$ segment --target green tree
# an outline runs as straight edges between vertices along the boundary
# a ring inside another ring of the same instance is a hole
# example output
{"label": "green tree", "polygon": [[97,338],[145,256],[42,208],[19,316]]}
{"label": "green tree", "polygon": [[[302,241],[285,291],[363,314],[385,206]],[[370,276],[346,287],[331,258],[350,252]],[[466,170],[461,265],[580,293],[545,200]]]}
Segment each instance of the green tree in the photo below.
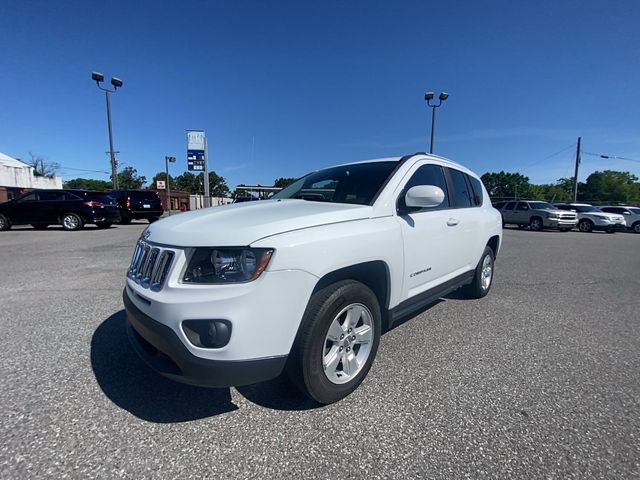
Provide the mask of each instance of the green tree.
{"label": "green tree", "polygon": [[[203,173],[196,175],[190,172],[185,172],[177,177],[176,176],[172,184],[174,189],[187,191],[193,194],[204,194],[204,188],[203,181],[204,175]],[[220,176],[213,171],[209,172],[209,178],[210,196],[225,197],[229,195],[230,191],[223,176]]]}
{"label": "green tree", "polygon": [[202,188],[201,183],[202,175],[197,176],[190,172],[184,172],[184,173],[174,178],[173,185],[173,189],[186,191],[192,194],[202,194]]}
{"label": "green tree", "polygon": [[117,174],[118,182],[118,187],[122,189],[139,189],[143,186],[146,181],[146,177],[138,174],[136,169],[130,166],[123,168],[123,170]]}
{"label": "green tree", "polygon": [[483,174],[481,178],[491,198],[516,198],[514,197],[522,198],[530,196],[530,187],[529,178],[519,173],[510,173],[502,171],[498,172],[488,172]]}
{"label": "green tree", "polygon": [[295,182],[297,180],[294,178],[286,177],[280,177],[274,181],[274,187],[284,188],[289,185]]}
{"label": "green tree", "polygon": [[637,176],[628,172],[623,172],[608,170],[602,172],[597,171],[589,175],[583,187],[578,188],[579,199],[599,203],[613,203],[617,202],[630,203],[635,203],[640,202],[640,186]]}
{"label": "green tree", "polygon": [[104,191],[112,189],[112,182],[108,181],[101,180],[80,178],[70,180],[63,182],[63,187],[67,189],[78,189],[89,190]]}
{"label": "green tree", "polygon": [[209,177],[210,195],[217,197],[227,197],[230,193],[229,189],[224,178],[224,177],[218,175],[213,171],[209,172]]}

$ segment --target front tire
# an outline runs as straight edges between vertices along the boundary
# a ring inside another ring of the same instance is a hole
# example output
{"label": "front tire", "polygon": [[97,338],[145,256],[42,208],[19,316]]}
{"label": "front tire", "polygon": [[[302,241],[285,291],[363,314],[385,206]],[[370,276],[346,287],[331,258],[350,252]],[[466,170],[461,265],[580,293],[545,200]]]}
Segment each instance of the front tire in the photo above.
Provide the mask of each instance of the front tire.
{"label": "front tire", "polygon": [[309,302],[287,364],[287,373],[293,382],[307,395],[318,403],[329,404],[338,401],[353,392],[365,378],[372,365],[378,348],[381,330],[381,312],[377,297],[368,287],[358,281],[346,280],[328,286],[315,293]]}
{"label": "front tire", "polygon": [[463,292],[467,297],[479,299],[487,295],[491,287],[493,278],[494,268],[494,254],[492,248],[486,246],[482,256],[475,270],[475,274],[471,283],[463,288]]}
{"label": "front tire", "polygon": [[84,227],[84,223],[81,217],[74,213],[67,213],[62,216],[61,222],[62,228],[68,231],[74,231],[82,229]]}
{"label": "front tire", "polygon": [[543,220],[539,217],[532,217],[530,220],[530,229],[533,231],[539,231],[543,230],[544,225],[543,224]]}
{"label": "front tire", "polygon": [[636,222],[632,227],[633,232],[636,233],[640,234],[640,222]]}
{"label": "front tire", "polygon": [[582,232],[588,233],[592,231],[593,227],[593,226],[592,222],[586,219],[583,219],[579,221],[578,225],[578,229]]}

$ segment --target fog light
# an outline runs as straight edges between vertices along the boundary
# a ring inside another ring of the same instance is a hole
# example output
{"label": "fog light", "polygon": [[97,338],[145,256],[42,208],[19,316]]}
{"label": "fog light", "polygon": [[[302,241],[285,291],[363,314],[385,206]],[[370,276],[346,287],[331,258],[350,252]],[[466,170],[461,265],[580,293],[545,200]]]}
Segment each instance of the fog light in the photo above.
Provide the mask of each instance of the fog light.
{"label": "fog light", "polygon": [[229,343],[232,327],[230,322],[226,320],[186,320],[182,322],[183,330],[187,338],[194,346],[202,348],[221,348]]}

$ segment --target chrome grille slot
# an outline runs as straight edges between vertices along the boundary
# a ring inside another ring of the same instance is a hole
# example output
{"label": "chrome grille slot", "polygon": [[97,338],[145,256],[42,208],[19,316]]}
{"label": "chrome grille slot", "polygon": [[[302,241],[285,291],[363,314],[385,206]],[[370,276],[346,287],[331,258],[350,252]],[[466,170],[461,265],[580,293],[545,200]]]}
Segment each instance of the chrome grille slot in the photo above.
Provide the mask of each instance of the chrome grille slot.
{"label": "chrome grille slot", "polygon": [[144,288],[149,288],[153,291],[158,291],[162,289],[167,277],[175,255],[174,251],[153,246],[143,240],[139,240],[134,250],[130,267],[127,272],[127,277],[139,284]]}

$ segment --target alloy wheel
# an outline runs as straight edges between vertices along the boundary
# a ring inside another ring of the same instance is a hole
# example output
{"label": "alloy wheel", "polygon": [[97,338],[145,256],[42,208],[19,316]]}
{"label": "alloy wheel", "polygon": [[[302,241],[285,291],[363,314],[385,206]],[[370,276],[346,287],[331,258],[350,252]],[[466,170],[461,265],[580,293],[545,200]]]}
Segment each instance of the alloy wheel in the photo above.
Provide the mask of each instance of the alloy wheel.
{"label": "alloy wheel", "polygon": [[335,384],[344,384],[355,378],[365,365],[370,354],[374,337],[374,324],[372,314],[364,304],[355,303],[347,306],[338,313],[331,323],[325,338],[322,362],[324,372],[328,380]]}

